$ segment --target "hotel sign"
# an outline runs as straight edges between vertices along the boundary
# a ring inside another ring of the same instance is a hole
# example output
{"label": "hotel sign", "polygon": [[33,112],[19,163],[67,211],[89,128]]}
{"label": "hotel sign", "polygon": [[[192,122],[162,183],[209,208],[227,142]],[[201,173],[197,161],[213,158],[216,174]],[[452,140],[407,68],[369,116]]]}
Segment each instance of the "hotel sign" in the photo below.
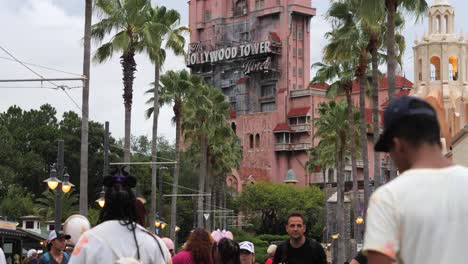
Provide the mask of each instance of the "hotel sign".
{"label": "hotel sign", "polygon": [[[220,62],[233,59],[244,58],[256,55],[262,54],[266,54],[271,52],[270,45],[271,47],[271,41],[263,41],[261,42],[255,42],[231,47],[227,47],[215,50],[209,51],[203,51],[202,49],[192,48],[190,53],[188,55],[187,66],[200,64],[207,63],[213,63]],[[191,43],[191,48],[193,45]]]}

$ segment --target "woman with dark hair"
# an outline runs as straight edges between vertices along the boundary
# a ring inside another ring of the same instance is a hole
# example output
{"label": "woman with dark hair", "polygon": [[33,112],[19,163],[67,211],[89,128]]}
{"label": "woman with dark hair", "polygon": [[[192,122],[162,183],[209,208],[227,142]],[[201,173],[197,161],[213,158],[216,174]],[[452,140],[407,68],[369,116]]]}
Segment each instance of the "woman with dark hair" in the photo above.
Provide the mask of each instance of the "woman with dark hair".
{"label": "woman with dark hair", "polygon": [[84,233],[75,247],[70,260],[69,264],[84,263],[90,264],[99,263],[118,263],[122,264],[131,263],[170,263],[170,254],[163,242],[158,238],[147,231],[145,228],[138,224],[138,218],[136,206],[136,199],[132,190],[136,185],[136,178],[130,175],[122,168],[118,168],[112,175],[104,177],[104,186],[106,187],[105,200],[105,204],[101,212],[100,219],[100,224]]}
{"label": "woman with dark hair", "polygon": [[184,249],[174,256],[172,259],[173,264],[212,264],[211,251],[213,240],[210,235],[205,229],[201,228],[197,228],[191,232],[187,241]]}
{"label": "woman with dark hair", "polygon": [[230,239],[226,238],[222,238],[218,243],[213,245],[212,253],[213,257],[213,263],[216,264],[240,264],[240,249],[239,244]]}

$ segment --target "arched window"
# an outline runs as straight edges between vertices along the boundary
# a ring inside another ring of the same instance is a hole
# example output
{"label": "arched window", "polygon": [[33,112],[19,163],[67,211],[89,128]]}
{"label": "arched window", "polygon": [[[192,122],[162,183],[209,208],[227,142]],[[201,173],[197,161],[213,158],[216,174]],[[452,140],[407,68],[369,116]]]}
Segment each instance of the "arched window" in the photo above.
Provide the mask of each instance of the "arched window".
{"label": "arched window", "polygon": [[440,58],[436,56],[433,56],[431,59],[431,76],[430,76],[432,81],[440,80]]}
{"label": "arched window", "polygon": [[260,147],[260,135],[257,133],[255,137],[255,147],[258,148]]}
{"label": "arched window", "polygon": [[254,146],[254,136],[253,134],[249,134],[249,147],[251,150]]}
{"label": "arched window", "polygon": [[435,25],[436,23],[435,27],[436,29],[436,33],[441,33],[441,18],[439,14],[436,18]]}
{"label": "arched window", "polygon": [[459,76],[458,75],[458,59],[456,56],[452,56],[450,57],[449,58],[449,79],[453,81],[457,81]]}
{"label": "arched window", "polygon": [[231,127],[234,132],[235,134],[236,132],[237,127],[235,122],[232,122],[231,125]]}

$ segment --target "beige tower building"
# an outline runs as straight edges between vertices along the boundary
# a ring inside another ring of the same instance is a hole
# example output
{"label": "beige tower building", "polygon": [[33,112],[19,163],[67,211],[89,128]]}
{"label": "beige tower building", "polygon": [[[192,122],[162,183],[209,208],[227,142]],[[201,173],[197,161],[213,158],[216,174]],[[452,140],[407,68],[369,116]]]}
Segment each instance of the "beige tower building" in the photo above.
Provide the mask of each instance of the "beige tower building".
{"label": "beige tower building", "polygon": [[468,39],[465,35],[455,32],[455,10],[447,0],[435,0],[429,11],[428,15],[429,31],[420,39],[416,39],[414,49],[414,58],[415,80],[413,94],[426,99],[436,108],[442,131],[441,136],[446,143],[450,144],[452,137],[460,131],[467,122],[468,114],[465,99],[468,98]]}

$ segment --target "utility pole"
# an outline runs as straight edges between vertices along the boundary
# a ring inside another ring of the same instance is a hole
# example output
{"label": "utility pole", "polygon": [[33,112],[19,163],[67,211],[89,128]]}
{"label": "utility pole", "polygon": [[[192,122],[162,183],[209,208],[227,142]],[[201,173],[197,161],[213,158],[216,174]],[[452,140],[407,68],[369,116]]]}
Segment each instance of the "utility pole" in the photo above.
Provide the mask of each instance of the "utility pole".
{"label": "utility pole", "polygon": [[[54,229],[58,231],[62,230],[61,229],[62,207],[62,182],[59,182],[57,189],[55,193],[55,216]],[[59,139],[58,143],[57,164],[57,175],[59,180],[63,180],[64,170],[64,141]]]}
{"label": "utility pole", "polygon": [[85,0],[85,15],[84,38],[83,68],[83,74],[86,78],[83,80],[82,103],[81,135],[80,168],[80,195],[79,202],[80,214],[84,216],[88,216],[88,133],[89,125],[88,127],[89,107],[89,90],[90,68],[90,53],[91,31],[92,9],[92,0]]}

